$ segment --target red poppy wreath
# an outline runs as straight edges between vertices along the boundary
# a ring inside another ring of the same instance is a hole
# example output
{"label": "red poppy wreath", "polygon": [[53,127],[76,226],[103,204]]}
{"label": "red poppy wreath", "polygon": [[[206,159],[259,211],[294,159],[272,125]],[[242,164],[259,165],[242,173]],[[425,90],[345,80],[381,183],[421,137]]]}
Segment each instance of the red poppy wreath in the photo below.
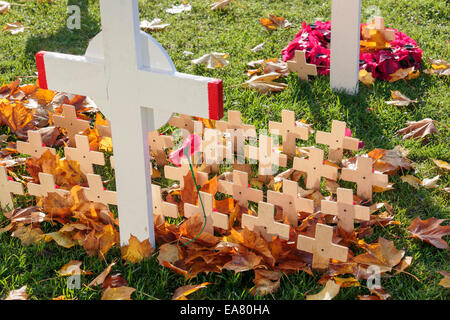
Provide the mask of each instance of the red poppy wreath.
{"label": "red poppy wreath", "polygon": [[[360,70],[365,70],[373,75],[373,77],[381,80],[394,81],[405,77],[405,72],[408,78],[413,78],[420,66],[423,51],[418,47],[416,42],[405,34],[397,30],[380,28],[374,21],[370,24],[361,24],[360,59]],[[293,60],[296,50],[305,51],[306,59],[308,63],[315,64],[317,67],[318,74],[327,75],[330,71],[330,50],[331,28],[331,21],[326,22],[316,21],[313,25],[308,25],[304,21],[300,31],[282,52],[283,61]]]}

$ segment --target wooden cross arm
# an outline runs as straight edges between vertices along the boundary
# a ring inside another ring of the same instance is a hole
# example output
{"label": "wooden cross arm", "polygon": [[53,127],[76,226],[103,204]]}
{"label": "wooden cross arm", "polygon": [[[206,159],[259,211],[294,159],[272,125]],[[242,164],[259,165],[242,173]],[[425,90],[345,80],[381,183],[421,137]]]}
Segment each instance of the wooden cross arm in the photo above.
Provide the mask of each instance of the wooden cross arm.
{"label": "wooden cross arm", "polygon": [[338,206],[337,202],[326,200],[322,200],[321,203],[321,212],[325,214],[337,216],[335,215],[338,215]]}
{"label": "wooden cross arm", "polygon": [[46,89],[50,88],[56,91],[75,93],[95,98],[95,102],[104,108],[107,107],[107,103],[106,83],[104,73],[104,65],[103,60],[98,60],[79,56],[41,51],[36,54],[36,61],[38,73],[39,84],[41,88]]}
{"label": "wooden cross arm", "polygon": [[[145,84],[145,89],[139,90],[138,102],[142,106],[147,106],[149,101],[153,101],[151,107],[157,109],[171,110],[174,112],[185,114],[194,114],[199,117],[220,120],[223,116],[223,80],[217,79],[209,78],[179,73],[170,74],[147,69],[138,71],[139,83]],[[164,94],[160,93],[164,90]]]}

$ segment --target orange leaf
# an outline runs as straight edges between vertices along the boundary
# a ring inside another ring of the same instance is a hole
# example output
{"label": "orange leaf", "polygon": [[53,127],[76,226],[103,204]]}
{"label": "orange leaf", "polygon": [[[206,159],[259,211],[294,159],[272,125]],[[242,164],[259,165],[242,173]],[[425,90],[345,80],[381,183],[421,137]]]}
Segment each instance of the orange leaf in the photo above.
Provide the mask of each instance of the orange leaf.
{"label": "orange leaf", "polygon": [[136,263],[141,261],[144,259],[149,257],[154,250],[151,245],[148,239],[141,242],[134,236],[130,234],[129,245],[125,246],[121,248],[122,258],[132,263]]}
{"label": "orange leaf", "polygon": [[205,282],[199,285],[191,285],[183,286],[177,289],[174,294],[172,298],[172,300],[187,300],[186,296],[187,296],[197,291],[202,288],[206,288],[211,283],[207,282]]}

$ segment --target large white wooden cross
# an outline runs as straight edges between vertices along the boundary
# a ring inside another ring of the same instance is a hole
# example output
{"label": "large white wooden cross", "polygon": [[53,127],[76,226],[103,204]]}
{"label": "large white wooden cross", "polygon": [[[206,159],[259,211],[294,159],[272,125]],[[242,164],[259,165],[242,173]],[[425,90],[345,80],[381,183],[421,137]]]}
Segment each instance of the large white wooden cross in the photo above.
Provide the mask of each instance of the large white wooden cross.
{"label": "large white wooden cross", "polygon": [[127,245],[131,233],[141,241],[148,239],[154,245],[152,193],[149,160],[148,133],[164,125],[171,117],[174,112],[184,113],[188,110],[193,115],[217,120],[223,117],[223,88],[221,80],[178,73],[170,57],[157,41],[140,30],[138,0],[100,0],[102,32],[92,39],[84,56],[76,56],[57,53],[40,52],[36,55],[40,87],[92,97],[101,110],[112,123],[112,135],[114,146],[114,152],[121,244]]}
{"label": "large white wooden cross", "polygon": [[333,90],[342,90],[350,94],[355,94],[358,92],[359,78],[359,64],[360,42],[360,16],[361,0],[332,0],[331,35],[330,80],[330,85]]}

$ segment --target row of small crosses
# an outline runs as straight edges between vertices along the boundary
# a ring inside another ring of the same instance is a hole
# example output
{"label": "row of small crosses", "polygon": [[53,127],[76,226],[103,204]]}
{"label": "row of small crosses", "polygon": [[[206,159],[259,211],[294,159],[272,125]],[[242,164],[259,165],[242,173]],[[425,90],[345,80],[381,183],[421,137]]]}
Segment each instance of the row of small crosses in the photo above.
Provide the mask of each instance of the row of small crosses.
{"label": "row of small crosses", "polygon": [[[258,202],[258,217],[243,214],[242,225],[254,231],[260,231],[269,242],[274,235],[285,239],[289,237],[289,226],[274,221],[274,205],[281,206],[291,226],[297,226],[297,211],[314,213],[313,200],[298,197],[298,187],[297,182],[284,179],[283,184],[283,193],[268,191],[266,203],[262,201],[263,196],[262,191],[248,187],[248,174],[234,170],[233,175],[233,182],[219,181],[219,191],[232,196],[242,207],[247,207],[249,201]],[[107,204],[117,204],[116,193],[104,189],[100,176],[93,174],[93,164],[104,165],[104,154],[90,150],[88,137],[76,134],[86,129],[81,125],[79,131],[74,134],[76,148],[66,147],[65,152],[67,158],[79,162],[81,169],[87,176],[89,188],[83,188],[86,198],[91,201]],[[369,208],[353,204],[353,190],[340,188],[337,192],[338,202],[322,201],[322,212],[337,216],[339,226],[348,232],[353,230],[354,219],[365,220],[370,219]],[[323,241],[318,238],[332,236],[333,227],[318,224],[316,238],[317,246],[312,245],[307,237],[299,236],[298,249],[315,253],[313,266],[317,267],[324,264],[324,255],[340,260],[336,252],[343,251],[330,241]],[[294,158],[294,168],[300,168],[308,174],[309,188],[320,188],[320,180],[324,171],[334,172],[330,178],[337,177],[337,168],[323,165],[323,151],[314,147],[310,152],[310,160]],[[372,161],[368,158],[358,158],[356,170],[343,169],[342,179],[358,182],[358,189],[366,190],[364,198],[370,199],[372,194],[372,185],[368,186],[370,191],[363,187],[376,177],[387,184],[387,176],[372,173]],[[295,117],[292,111],[283,110],[282,124],[271,122],[270,126],[276,130],[282,129],[283,144],[289,146],[293,139],[295,151],[295,139],[305,137],[303,127],[295,127]],[[214,211],[212,195],[200,192],[207,214],[207,222],[205,231],[212,233],[214,227],[228,229],[228,216]],[[38,158],[47,150],[55,154],[55,150],[44,146],[39,132],[29,131],[29,143],[18,142],[18,152]],[[56,187],[53,175],[39,173],[40,184],[28,184],[29,194],[41,197],[47,196],[51,191],[63,195],[69,192]],[[1,204],[12,206],[12,193],[24,194],[20,184],[7,179],[6,169],[2,168],[0,179],[0,190],[8,190],[2,193]],[[160,187],[152,185],[154,212],[163,216],[178,217],[177,206],[162,200]],[[230,111],[229,122],[217,122],[217,128],[227,129],[252,128],[252,126],[242,124],[240,113],[236,111]],[[340,128],[342,144],[354,138],[345,137],[345,123],[333,122],[332,134],[318,132],[317,139],[325,142],[330,138],[338,142],[335,128]],[[171,138],[159,135],[156,131],[149,134],[149,144],[160,149],[171,147]],[[185,203],[185,216],[189,217],[202,212],[200,207]],[[178,125],[177,120],[189,124],[190,117],[182,116],[173,118],[171,125]],[[166,167],[172,170],[184,170],[174,176],[187,175],[186,168]],[[199,184],[204,184],[208,179],[207,173],[200,173]],[[345,146],[333,149],[330,141],[330,149],[342,157],[342,150]],[[73,119],[68,125],[79,122],[85,120]],[[174,178],[168,169],[168,178]],[[63,110],[72,109],[65,105]],[[71,117],[76,115],[74,108]],[[189,129],[193,130],[195,126],[188,126]],[[353,145],[360,142],[355,139]],[[360,178],[353,179],[356,175]],[[179,178],[182,185],[183,179]]]}

